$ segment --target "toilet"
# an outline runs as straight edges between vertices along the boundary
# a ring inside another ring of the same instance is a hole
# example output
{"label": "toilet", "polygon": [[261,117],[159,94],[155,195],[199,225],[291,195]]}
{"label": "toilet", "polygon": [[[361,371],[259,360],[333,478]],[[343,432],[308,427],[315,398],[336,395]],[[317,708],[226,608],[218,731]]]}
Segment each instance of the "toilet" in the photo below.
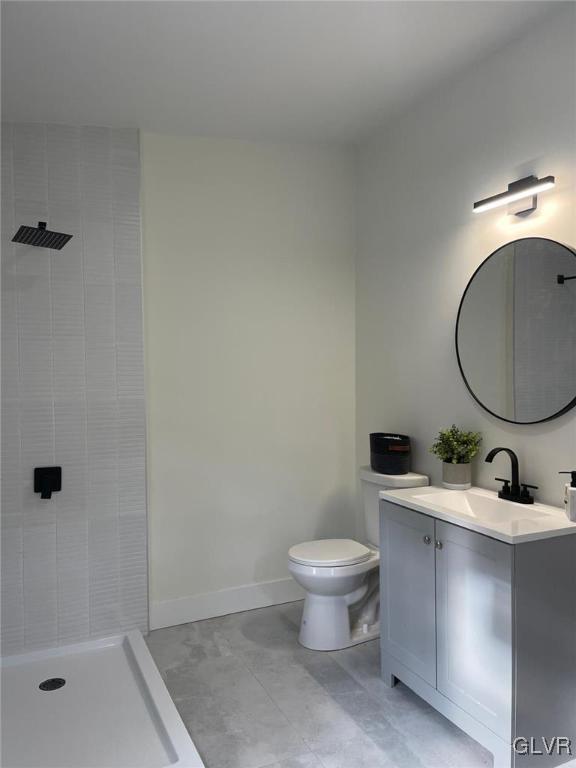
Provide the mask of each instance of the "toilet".
{"label": "toilet", "polygon": [[322,539],[301,543],[290,548],[288,555],[288,567],[293,578],[306,592],[306,596],[299,637],[299,643],[309,649],[328,651],[349,647],[379,637],[379,491],[386,489],[397,489],[429,485],[428,476],[410,472],[399,476],[376,473],[369,467],[362,467],[360,471],[365,525],[366,545],[351,539]]}

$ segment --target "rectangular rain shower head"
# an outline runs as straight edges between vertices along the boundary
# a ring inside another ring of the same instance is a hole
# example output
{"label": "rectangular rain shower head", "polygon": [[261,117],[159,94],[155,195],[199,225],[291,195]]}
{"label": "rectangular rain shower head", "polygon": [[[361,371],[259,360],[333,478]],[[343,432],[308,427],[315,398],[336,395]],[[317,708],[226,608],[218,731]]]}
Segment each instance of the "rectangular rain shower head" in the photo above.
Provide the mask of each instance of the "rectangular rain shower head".
{"label": "rectangular rain shower head", "polygon": [[46,222],[39,222],[37,227],[33,227],[22,225],[12,239],[12,242],[20,243],[33,246],[59,250],[63,248],[72,237],[72,235],[46,230]]}

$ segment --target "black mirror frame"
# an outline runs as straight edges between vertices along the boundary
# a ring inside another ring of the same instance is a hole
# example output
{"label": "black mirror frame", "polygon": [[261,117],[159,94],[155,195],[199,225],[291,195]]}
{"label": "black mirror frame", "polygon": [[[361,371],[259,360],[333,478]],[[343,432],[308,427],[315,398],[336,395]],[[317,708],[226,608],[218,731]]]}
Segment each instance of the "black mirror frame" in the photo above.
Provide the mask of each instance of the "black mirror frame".
{"label": "black mirror frame", "polygon": [[[468,391],[474,400],[480,405],[482,409],[489,413],[496,418],[505,422],[518,425],[527,425],[543,423],[552,420],[561,416],[576,406],[576,392],[574,397],[568,404],[558,411],[546,418],[528,422],[516,421],[504,417],[490,410],[476,395],[469,383],[464,372],[460,355],[458,340],[458,333],[459,325],[463,304],[469,289],[473,281],[477,274],[487,262],[504,248],[510,245],[529,240],[536,240],[550,242],[564,249],[576,259],[576,252],[570,247],[551,238],[537,237],[525,237],[504,243],[481,262],[472,275],[468,282],[460,300],[456,321],[455,332],[455,346],[458,365],[460,373]],[[576,263],[575,265],[575,275],[576,273]]]}

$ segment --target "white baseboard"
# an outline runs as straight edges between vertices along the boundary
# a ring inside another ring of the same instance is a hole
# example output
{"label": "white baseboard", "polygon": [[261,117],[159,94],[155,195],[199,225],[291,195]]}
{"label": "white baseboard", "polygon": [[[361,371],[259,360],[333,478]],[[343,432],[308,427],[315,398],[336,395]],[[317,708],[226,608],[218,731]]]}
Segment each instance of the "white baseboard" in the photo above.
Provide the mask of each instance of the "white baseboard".
{"label": "white baseboard", "polygon": [[150,629],[157,629],[229,614],[303,599],[305,594],[301,587],[290,577],[267,582],[246,585],[172,600],[151,602],[150,607]]}

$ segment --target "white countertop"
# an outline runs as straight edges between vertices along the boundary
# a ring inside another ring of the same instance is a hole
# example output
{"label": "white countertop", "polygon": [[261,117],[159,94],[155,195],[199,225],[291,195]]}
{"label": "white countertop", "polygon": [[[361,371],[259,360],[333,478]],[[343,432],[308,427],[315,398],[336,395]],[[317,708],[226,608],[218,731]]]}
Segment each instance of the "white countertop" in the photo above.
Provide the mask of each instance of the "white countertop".
{"label": "white countertop", "polygon": [[576,534],[576,524],[568,519],[563,509],[537,503],[526,505],[498,499],[497,493],[479,488],[472,488],[467,491],[456,491],[432,486],[395,490],[384,490],[379,492],[380,498],[458,526],[472,530],[510,544],[532,541],[565,535]]}

